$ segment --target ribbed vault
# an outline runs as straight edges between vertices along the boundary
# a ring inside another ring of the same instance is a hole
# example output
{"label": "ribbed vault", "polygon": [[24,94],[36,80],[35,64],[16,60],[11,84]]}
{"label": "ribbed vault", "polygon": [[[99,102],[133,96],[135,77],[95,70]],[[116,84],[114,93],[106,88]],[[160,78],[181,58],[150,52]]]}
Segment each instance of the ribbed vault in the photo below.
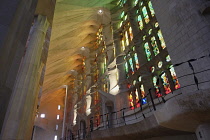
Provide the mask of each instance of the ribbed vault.
{"label": "ribbed vault", "polygon": [[[110,18],[110,14],[108,9],[114,7],[113,0],[57,0],[55,7],[54,15],[52,25],[52,29],[50,45],[48,55],[47,65],[46,70],[42,96],[42,101],[48,102],[48,97],[55,97],[50,94],[58,94],[58,92],[54,92],[59,89],[64,85],[70,85],[71,87],[74,77],[69,71],[76,70],[78,73],[81,72],[82,66],[82,60],[83,56],[81,54],[81,47],[85,47],[92,48],[96,39],[96,33],[98,30],[100,25],[105,23]],[[47,13],[42,6],[38,6],[38,13]],[[99,14],[98,10],[103,9],[103,14]]]}

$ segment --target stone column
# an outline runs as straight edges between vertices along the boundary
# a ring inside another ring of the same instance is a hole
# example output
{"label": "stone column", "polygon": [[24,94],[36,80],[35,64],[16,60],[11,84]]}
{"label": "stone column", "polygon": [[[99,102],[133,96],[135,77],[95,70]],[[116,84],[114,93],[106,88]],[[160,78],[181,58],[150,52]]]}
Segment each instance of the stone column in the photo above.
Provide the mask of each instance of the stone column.
{"label": "stone column", "polygon": [[1,130],[4,120],[5,116],[9,102],[12,91],[18,71],[21,60],[24,54],[25,46],[30,29],[34,16],[34,14],[37,3],[38,0],[28,0],[27,2],[24,0],[12,0],[8,1],[4,0],[5,1],[1,1],[0,8],[0,63],[0,132],[1,134]]}
{"label": "stone column", "polygon": [[35,22],[30,40],[28,46],[25,57],[22,64],[13,92],[9,105],[2,131],[2,138],[3,140],[7,139],[16,139],[23,140],[23,139],[27,140],[31,138],[33,123],[33,122],[35,115],[35,111],[37,103],[38,97],[38,96],[37,92],[34,92],[37,87],[39,83],[41,71],[40,66],[40,61],[42,52],[42,48],[45,40],[46,32],[49,26],[49,22],[48,22],[46,17],[44,16],[39,15]]}

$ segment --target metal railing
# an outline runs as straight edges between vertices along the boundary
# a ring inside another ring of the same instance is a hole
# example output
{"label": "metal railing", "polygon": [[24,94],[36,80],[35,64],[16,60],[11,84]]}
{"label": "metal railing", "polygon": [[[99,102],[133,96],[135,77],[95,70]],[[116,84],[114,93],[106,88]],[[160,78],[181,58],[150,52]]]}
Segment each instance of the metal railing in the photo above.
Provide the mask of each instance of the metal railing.
{"label": "metal railing", "polygon": [[[142,105],[143,101],[144,98],[140,100],[140,107],[137,108],[137,104],[133,105],[135,109],[131,110],[131,107],[123,108],[117,111],[112,112],[99,115],[98,123],[93,121],[98,119],[93,117],[89,120],[90,122],[90,126],[82,130],[80,129],[76,131],[70,132],[72,133],[68,135],[70,136],[65,139],[68,140],[74,140],[90,138],[91,136],[91,132],[99,130],[105,130],[110,128],[114,128],[134,123],[141,121],[141,120],[146,118],[151,113],[157,110],[157,107],[161,104],[162,104],[166,103],[169,99],[165,99],[171,94],[170,98],[173,98],[178,95],[182,94],[182,89],[191,86],[195,86],[198,88],[195,90],[200,90],[199,88],[199,84],[207,83],[210,82],[210,80],[203,81],[199,81],[196,75],[208,71],[210,71],[210,69],[203,70],[196,72],[194,70],[193,66],[191,62],[196,61],[205,57],[210,57],[210,55],[207,56],[203,56],[197,59],[192,59],[182,63],[176,64],[173,66],[175,67],[179,66],[185,63],[188,63],[193,72],[189,74],[183,75],[176,78],[183,78],[187,76],[193,76],[194,78],[194,83],[188,85],[182,86],[177,90],[173,91],[170,93],[165,95],[161,93],[163,95],[162,96],[154,98],[152,91],[155,87],[150,88],[147,93],[145,97],[147,99],[147,103]],[[128,119],[128,115],[129,117],[130,115],[132,119]],[[174,94],[175,91],[179,93]],[[162,88],[164,86],[162,86],[158,88]],[[128,112],[131,112],[129,116]]]}

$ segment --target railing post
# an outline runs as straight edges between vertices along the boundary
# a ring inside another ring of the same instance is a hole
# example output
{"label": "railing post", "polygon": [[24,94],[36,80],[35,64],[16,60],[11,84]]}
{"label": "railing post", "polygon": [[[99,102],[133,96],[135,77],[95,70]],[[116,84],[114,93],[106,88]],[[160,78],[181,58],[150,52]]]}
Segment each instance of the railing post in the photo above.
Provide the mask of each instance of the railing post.
{"label": "railing post", "polygon": [[152,87],[151,89],[150,87],[149,92],[149,93],[153,107],[153,108],[156,112],[156,109],[153,99],[151,92]]}
{"label": "railing post", "polygon": [[122,112],[123,116],[123,119],[125,124],[126,126],[126,123],[124,113],[124,109],[126,108],[121,109],[123,110],[123,114]]}
{"label": "railing post", "polygon": [[193,72],[194,80],[198,90],[199,90],[198,80],[196,76],[195,77],[195,73],[192,63],[191,65],[191,61],[196,61],[192,59],[193,60],[189,60],[188,63]]}
{"label": "railing post", "polygon": [[90,132],[93,132],[93,121],[94,120],[90,119]]}
{"label": "railing post", "polygon": [[109,127],[109,113],[107,113],[106,116],[106,125],[108,129]]}

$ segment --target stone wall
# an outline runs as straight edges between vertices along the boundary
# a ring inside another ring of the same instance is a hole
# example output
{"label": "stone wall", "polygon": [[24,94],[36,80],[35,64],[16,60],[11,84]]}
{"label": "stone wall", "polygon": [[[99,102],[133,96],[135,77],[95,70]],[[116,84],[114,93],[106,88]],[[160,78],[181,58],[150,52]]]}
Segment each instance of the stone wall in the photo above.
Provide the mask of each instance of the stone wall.
{"label": "stone wall", "polygon": [[[195,73],[197,72],[204,71],[195,75],[198,80],[199,85],[198,88],[203,89],[209,88],[209,82],[203,82],[205,81],[209,81],[210,75],[209,77],[210,71],[205,71],[210,68],[210,62],[209,64],[210,59],[208,56],[210,53],[210,46],[209,48],[210,43],[209,38],[210,40],[210,35],[209,16],[201,13],[202,6],[207,1],[201,0],[196,1],[192,0],[181,0],[177,1],[171,0],[152,0],[153,6],[155,10],[157,19],[163,32],[163,36],[165,40],[169,54],[170,54],[173,64],[184,63],[174,68],[177,73],[178,77],[189,74],[193,73],[192,67],[191,69],[187,61],[191,60],[190,62],[193,68]],[[195,84],[194,75],[190,75],[179,78],[182,87],[186,86],[188,87],[181,91],[184,92],[193,91],[197,90],[197,85],[191,86],[186,85]],[[199,58],[203,56],[206,57]],[[198,59],[194,60],[191,59]]]}

